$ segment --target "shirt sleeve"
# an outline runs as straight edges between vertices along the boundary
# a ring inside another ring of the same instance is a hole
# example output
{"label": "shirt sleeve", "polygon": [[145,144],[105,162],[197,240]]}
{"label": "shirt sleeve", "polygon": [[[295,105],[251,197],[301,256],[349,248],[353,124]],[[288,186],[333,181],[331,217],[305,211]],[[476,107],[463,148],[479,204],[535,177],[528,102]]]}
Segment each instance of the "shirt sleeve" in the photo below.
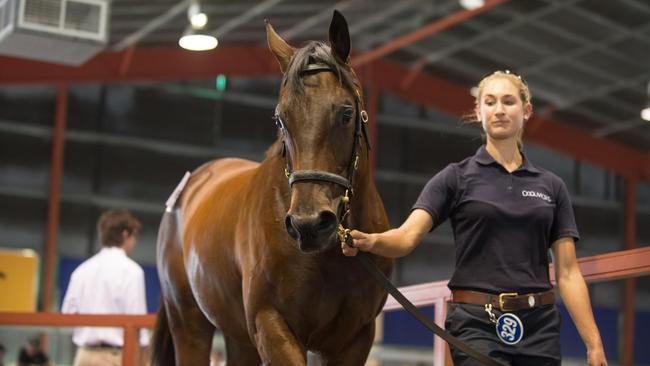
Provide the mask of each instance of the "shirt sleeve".
{"label": "shirt sleeve", "polygon": [[559,182],[556,194],[556,204],[549,245],[561,238],[568,237],[572,237],[576,241],[578,241],[580,237],[578,232],[573,209],[567,187],[563,181],[558,178]]}
{"label": "shirt sleeve", "polygon": [[144,273],[142,269],[138,268],[129,279],[126,287],[124,296],[125,302],[124,314],[146,314],[146,299],[145,286]]}
{"label": "shirt sleeve", "polygon": [[424,187],[412,209],[422,209],[430,214],[433,222],[432,230],[446,220],[453,208],[454,203],[457,190],[457,181],[456,172],[454,166],[450,164],[432,178],[429,181]]}
{"label": "shirt sleeve", "polygon": [[[125,313],[130,314],[147,314],[146,297],[144,272],[141,268],[137,268],[133,275],[129,280],[125,296]],[[149,331],[143,328],[140,332],[140,346],[146,346],[149,344]]]}

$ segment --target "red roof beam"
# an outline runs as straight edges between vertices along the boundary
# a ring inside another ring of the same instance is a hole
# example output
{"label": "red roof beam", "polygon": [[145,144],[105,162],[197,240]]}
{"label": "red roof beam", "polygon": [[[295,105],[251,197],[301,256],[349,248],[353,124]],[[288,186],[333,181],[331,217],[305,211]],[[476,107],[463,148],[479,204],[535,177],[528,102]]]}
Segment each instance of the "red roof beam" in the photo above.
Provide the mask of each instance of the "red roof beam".
{"label": "red roof beam", "polygon": [[217,48],[213,51],[197,53],[183,50],[179,48],[143,48],[129,49],[125,51],[101,53],[82,66],[76,67],[9,57],[0,57],[0,84],[33,84],[82,83],[109,83],[120,82],[182,80],[195,79],[209,79],[219,74],[225,74],[231,76],[256,76],[279,75],[279,70],[276,62],[266,47],[226,46]]}
{"label": "red roof beam", "polygon": [[353,58],[352,63],[353,67],[358,67],[383,57],[395,51],[405,47],[433,34],[437,33],[485,12],[496,6],[511,0],[487,0],[484,5],[473,10],[462,10],[444,18],[433,21],[417,30],[392,40],[379,47]]}

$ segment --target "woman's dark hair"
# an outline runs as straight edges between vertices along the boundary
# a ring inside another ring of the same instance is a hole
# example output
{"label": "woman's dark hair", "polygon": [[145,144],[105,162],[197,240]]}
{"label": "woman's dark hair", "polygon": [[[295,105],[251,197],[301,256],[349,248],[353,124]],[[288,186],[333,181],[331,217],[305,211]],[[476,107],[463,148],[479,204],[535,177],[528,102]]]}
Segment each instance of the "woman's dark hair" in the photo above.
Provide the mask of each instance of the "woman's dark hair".
{"label": "woman's dark hair", "polygon": [[124,238],[122,233],[125,231],[130,235],[137,235],[141,227],[140,221],[129,211],[125,209],[117,209],[104,212],[100,217],[97,223],[97,229],[101,245],[107,247],[122,247]]}

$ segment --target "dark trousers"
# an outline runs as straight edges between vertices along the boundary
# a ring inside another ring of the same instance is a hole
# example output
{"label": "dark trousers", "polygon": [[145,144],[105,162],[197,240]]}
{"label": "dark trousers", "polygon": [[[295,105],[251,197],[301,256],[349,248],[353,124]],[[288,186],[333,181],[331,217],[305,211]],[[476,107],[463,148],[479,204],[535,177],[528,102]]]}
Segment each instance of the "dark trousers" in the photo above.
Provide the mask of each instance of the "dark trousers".
{"label": "dark trousers", "polygon": [[[560,314],[555,305],[546,305],[531,309],[522,310],[511,312],[520,318],[523,324],[524,332],[521,341],[514,345],[509,345],[500,341],[496,334],[495,324],[491,322],[483,306],[479,305],[455,303],[449,302],[448,307],[448,312],[445,324],[446,328],[450,333],[478,351],[489,356],[506,365],[517,366],[550,366],[561,365],[560,336]],[[478,366],[483,364],[471,358],[466,354],[451,347],[451,354],[455,366]],[[493,309],[494,313],[497,319],[503,312]]]}

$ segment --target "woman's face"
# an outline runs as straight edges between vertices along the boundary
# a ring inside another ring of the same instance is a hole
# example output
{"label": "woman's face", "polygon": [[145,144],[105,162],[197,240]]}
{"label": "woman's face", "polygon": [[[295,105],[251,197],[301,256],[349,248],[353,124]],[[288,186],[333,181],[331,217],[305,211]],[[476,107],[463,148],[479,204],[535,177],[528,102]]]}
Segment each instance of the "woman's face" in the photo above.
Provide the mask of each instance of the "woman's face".
{"label": "woman's face", "polygon": [[523,122],[531,115],[532,109],[530,104],[523,105],[518,89],[512,82],[505,78],[499,78],[498,77],[487,81],[483,88],[477,114],[488,137],[497,140],[516,139],[523,127]]}

